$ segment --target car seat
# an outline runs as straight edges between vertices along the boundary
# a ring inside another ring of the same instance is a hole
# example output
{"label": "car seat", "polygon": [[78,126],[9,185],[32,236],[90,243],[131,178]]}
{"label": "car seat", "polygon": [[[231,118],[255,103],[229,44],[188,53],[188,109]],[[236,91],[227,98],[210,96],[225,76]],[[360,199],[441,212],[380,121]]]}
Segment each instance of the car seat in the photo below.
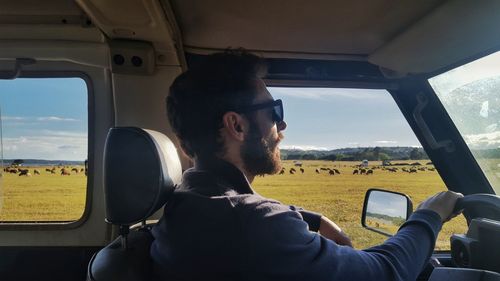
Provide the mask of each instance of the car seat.
{"label": "car seat", "polygon": [[180,182],[182,174],[181,164],[174,144],[164,135],[156,131],[132,127],[116,127],[110,129],[106,140],[104,156],[104,190],[106,209],[106,222],[117,226],[119,230],[119,237],[93,256],[88,267],[87,280],[97,281],[108,280],[151,280],[153,272],[153,265],[149,252],[151,243],[153,239],[150,232],[151,226],[146,223],[147,218],[161,208],[168,200],[174,189],[176,184]]}

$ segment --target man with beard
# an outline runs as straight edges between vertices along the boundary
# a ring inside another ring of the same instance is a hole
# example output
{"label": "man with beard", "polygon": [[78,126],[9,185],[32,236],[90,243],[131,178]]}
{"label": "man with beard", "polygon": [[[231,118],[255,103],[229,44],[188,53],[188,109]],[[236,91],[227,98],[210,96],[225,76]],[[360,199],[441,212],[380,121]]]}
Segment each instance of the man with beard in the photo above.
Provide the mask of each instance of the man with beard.
{"label": "man with beard", "polygon": [[210,55],[206,60],[180,75],[172,84],[167,102],[167,111],[170,123],[180,141],[183,151],[194,160],[194,167],[184,173],[182,182],[166,205],[163,217],[152,231],[155,240],[150,248],[157,275],[168,280],[415,280],[433,250],[435,241],[443,221],[451,218],[455,200],[462,195],[451,192],[441,193],[425,201],[403,226],[397,234],[382,245],[361,251],[353,249],[349,238],[337,225],[324,216],[262,197],[253,190],[250,184],[257,175],[277,173],[281,169],[279,145],[286,127],[282,101],[273,99],[262,80],[263,68],[258,57],[239,50]]}

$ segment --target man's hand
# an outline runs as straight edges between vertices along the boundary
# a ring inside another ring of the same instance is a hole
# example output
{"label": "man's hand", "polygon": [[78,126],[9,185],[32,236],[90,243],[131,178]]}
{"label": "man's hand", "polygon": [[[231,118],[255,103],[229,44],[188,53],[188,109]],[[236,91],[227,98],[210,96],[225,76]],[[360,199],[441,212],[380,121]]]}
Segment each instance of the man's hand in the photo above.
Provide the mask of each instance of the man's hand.
{"label": "man's hand", "polygon": [[450,191],[443,191],[427,199],[418,206],[416,210],[422,209],[426,209],[431,210],[439,214],[443,223],[448,221],[462,212],[454,213],[453,212],[457,199],[462,198],[463,194]]}
{"label": "man's hand", "polygon": [[344,245],[346,246],[353,247],[350,238],[342,231],[340,227],[326,217],[322,216],[319,231],[320,234],[326,238],[331,240],[340,245]]}

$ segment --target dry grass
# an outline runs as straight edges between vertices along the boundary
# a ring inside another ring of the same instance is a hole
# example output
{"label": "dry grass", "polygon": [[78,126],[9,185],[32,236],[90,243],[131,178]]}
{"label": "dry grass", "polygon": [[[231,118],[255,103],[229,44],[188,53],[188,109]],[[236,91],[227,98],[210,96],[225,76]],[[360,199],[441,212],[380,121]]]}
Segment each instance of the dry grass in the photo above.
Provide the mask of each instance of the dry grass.
{"label": "dry grass", "polygon": [[[56,174],[51,174],[45,171],[45,167],[29,167],[32,177],[20,176],[17,174],[4,173],[2,180],[2,191],[3,195],[0,200],[0,221],[72,221],[77,220],[82,216],[85,204],[87,177],[82,173],[75,174],[73,171],[70,176],[61,176],[58,169]],[[40,171],[41,175],[34,175],[33,168]]]}
{"label": "dry grass", "polygon": [[[399,171],[395,173],[375,169],[373,175],[352,175],[353,168],[351,166],[360,162],[302,161],[305,171],[304,175],[299,172],[291,176],[288,171],[293,165],[292,161],[284,161],[284,167],[288,170],[284,175],[278,175],[259,177],[254,181],[253,186],[257,192],[264,196],[276,199],[286,204],[296,205],[312,211],[321,213],[336,222],[352,238],[355,248],[364,248],[375,245],[384,241],[386,237],[365,229],[361,225],[361,216],[365,191],[374,187],[405,193],[410,196],[414,204],[414,208],[422,201],[429,196],[447,189],[437,172],[427,171],[418,171],[415,175]],[[465,220],[462,215],[445,224],[436,244],[436,250],[449,250],[449,238],[452,233],[465,233],[467,228]],[[319,176],[314,170],[321,167],[337,168],[342,174],[332,176],[323,170]],[[423,164],[429,161],[419,161]]]}
{"label": "dry grass", "polygon": [[[365,248],[384,241],[385,237],[361,227],[360,220],[364,196],[367,189],[375,187],[406,193],[412,198],[415,206],[427,197],[435,193],[446,189],[437,172],[428,171],[411,174],[399,172],[395,173],[379,170],[375,170],[374,175],[352,175],[351,162],[303,161],[305,173],[277,175],[257,178],[253,185],[256,190],[264,196],[279,200],[284,203],[300,206],[313,211],[320,212],[339,224],[349,235],[357,248]],[[59,174],[50,174],[45,171],[45,167],[36,167],[42,174],[29,177],[23,177],[16,174],[3,174],[3,206],[0,210],[0,221],[70,221],[79,219],[83,212],[85,204],[86,188],[87,179],[83,173],[73,174],[69,176],[63,176]],[[465,220],[461,216],[445,225],[438,240],[436,249],[443,250],[449,249],[449,238],[452,233],[463,233],[467,230]],[[331,176],[324,171],[320,174],[316,174],[315,168],[326,167],[339,169],[342,174]],[[284,166],[288,169],[294,165],[291,161],[284,161]],[[33,167],[29,170],[33,175]]]}

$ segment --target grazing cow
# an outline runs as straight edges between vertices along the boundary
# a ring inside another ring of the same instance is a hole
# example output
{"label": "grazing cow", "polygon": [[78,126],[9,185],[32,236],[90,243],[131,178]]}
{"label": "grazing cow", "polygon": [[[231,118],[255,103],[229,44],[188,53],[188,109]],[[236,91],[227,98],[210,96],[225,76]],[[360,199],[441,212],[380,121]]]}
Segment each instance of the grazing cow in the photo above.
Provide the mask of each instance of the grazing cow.
{"label": "grazing cow", "polygon": [[77,173],[80,171],[76,168],[72,168],[71,171]]}
{"label": "grazing cow", "polygon": [[293,169],[290,169],[289,173],[292,174],[296,173],[294,172],[296,171],[292,168]]}
{"label": "grazing cow", "polygon": [[366,174],[366,170],[364,169],[360,169],[360,174],[359,172],[360,176],[362,174]]}
{"label": "grazing cow", "polygon": [[16,168],[8,167],[6,168],[6,172],[11,173],[17,173],[18,171]]}
{"label": "grazing cow", "polygon": [[48,168],[46,168],[45,171],[47,172],[51,172],[52,170]]}
{"label": "grazing cow", "polygon": [[24,170],[20,170],[19,176],[25,176],[30,177],[32,176],[28,169],[22,169]]}
{"label": "grazing cow", "polygon": [[371,169],[369,170],[367,170],[366,175],[368,175],[372,174],[373,176],[373,170]]}
{"label": "grazing cow", "polygon": [[65,168],[62,168],[61,171],[61,175],[69,175],[67,176],[71,175],[70,171]]}
{"label": "grazing cow", "polygon": [[356,169],[352,171],[354,172],[352,174],[354,175],[359,173],[360,172]]}
{"label": "grazing cow", "polygon": [[296,170],[293,168],[291,168],[290,171],[293,171],[295,174]]}
{"label": "grazing cow", "polygon": [[336,174],[340,174],[340,171],[337,169],[332,169],[334,170]]}
{"label": "grazing cow", "polygon": [[329,173],[329,175],[335,175],[335,172],[332,170],[330,170]]}
{"label": "grazing cow", "polygon": [[34,175],[40,175],[40,171],[36,169],[34,169]]}
{"label": "grazing cow", "polygon": [[321,166],[320,170],[328,171],[330,169],[322,167]]}
{"label": "grazing cow", "polygon": [[435,171],[435,168],[429,168],[429,171]]}
{"label": "grazing cow", "polygon": [[315,170],[317,174],[320,174],[320,171],[317,169]]}
{"label": "grazing cow", "polygon": [[402,171],[407,172],[408,172],[410,171],[406,168],[402,168]]}
{"label": "grazing cow", "polygon": [[413,168],[409,170],[409,173],[417,173],[417,170]]}
{"label": "grazing cow", "polygon": [[80,172],[84,172],[84,168],[82,168],[81,167]]}
{"label": "grazing cow", "polygon": [[285,170],[281,170],[279,173],[279,175],[283,175],[285,172]]}
{"label": "grazing cow", "polygon": [[301,173],[303,174],[305,171],[303,168],[300,168]]}

